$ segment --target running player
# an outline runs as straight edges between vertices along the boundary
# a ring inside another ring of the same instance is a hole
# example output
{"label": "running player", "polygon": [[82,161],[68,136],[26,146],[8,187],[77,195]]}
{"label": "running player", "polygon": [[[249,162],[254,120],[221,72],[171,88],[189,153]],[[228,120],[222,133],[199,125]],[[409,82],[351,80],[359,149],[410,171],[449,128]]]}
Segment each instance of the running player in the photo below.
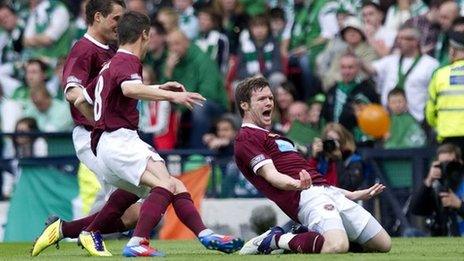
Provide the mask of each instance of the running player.
{"label": "running player", "polygon": [[350,192],[332,186],[328,186],[324,178],[316,171],[310,168],[307,162],[296,150],[293,144],[289,139],[269,131],[274,107],[274,97],[267,81],[262,77],[246,79],[238,85],[235,95],[239,111],[243,119],[243,123],[235,142],[235,156],[237,165],[245,177],[268,198],[276,203],[291,219],[309,228],[309,232],[298,234],[284,233],[281,228],[275,227],[246,243],[240,254],[253,254],[262,253],[267,254],[275,250],[283,249],[301,253],[342,253],[348,251],[350,241],[358,243],[367,251],[389,252],[391,245],[391,238],[374,217],[362,207],[352,201],[367,199],[374,196],[383,191],[384,185],[376,184],[369,189]]}
{"label": "running player", "polygon": [[[147,86],[142,83],[142,65],[140,60],[144,57],[148,46],[150,22],[148,16],[135,12],[128,12],[123,15],[118,25],[119,51],[102,69],[94,86],[84,90],[82,95],[74,104],[79,107],[85,100],[89,103],[93,103],[95,124],[91,137],[92,150],[97,156],[98,164],[104,169],[105,179],[112,184],[133,194],[126,197],[121,197],[116,201],[109,200],[93,222],[79,236],[80,243],[89,250],[85,245],[91,245],[92,255],[95,251],[102,255],[111,255],[106,249],[101,239],[96,240],[100,227],[112,219],[115,213],[120,213],[140,198],[145,199],[141,207],[140,214],[133,236],[123,250],[123,255],[131,257],[144,256],[158,256],[162,254],[150,246],[148,239],[151,231],[161,218],[168,205],[172,203],[179,219],[196,234],[202,244],[211,249],[215,249],[228,253],[233,252],[241,248],[243,241],[232,237],[215,234],[205,227],[183,183],[169,174],[163,160],[152,147],[141,140],[137,133],[139,116],[137,108],[138,99],[157,100],[166,100],[183,105],[191,109],[195,106],[200,106],[205,99],[198,93],[186,92],[181,84],[174,82],[166,83],[160,86]],[[168,89],[181,90],[181,92],[166,91]]]}
{"label": "running player", "polygon": [[[114,188],[105,182],[103,176],[103,169],[97,164],[97,160],[90,147],[90,136],[94,123],[86,119],[82,112],[88,116],[94,114],[91,106],[84,104],[77,109],[73,104],[86,87],[94,80],[105,63],[114,56],[116,50],[110,43],[117,43],[117,23],[125,10],[125,0],[90,0],[86,5],[86,20],[88,27],[86,34],[73,46],[66,60],[63,71],[63,86],[66,98],[70,104],[71,114],[76,126],[73,131],[73,141],[77,156],[81,162],[89,168],[97,177],[102,187],[92,208],[93,213],[102,208]],[[70,222],[66,222],[52,216],[46,223],[46,228],[42,234],[35,242],[32,251],[32,256],[36,256],[46,248],[64,238],[77,238],[80,232],[91,223],[98,213]],[[139,204],[135,204],[122,215],[108,224],[101,232],[106,233],[125,231],[135,225],[140,208]]]}

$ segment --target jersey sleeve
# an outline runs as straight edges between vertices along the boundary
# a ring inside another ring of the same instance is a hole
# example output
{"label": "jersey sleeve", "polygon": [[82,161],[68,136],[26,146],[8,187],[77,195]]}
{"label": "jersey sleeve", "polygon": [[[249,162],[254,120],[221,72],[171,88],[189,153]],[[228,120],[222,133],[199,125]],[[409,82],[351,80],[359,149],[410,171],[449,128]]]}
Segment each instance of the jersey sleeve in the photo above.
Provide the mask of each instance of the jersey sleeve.
{"label": "jersey sleeve", "polygon": [[142,83],[141,67],[141,63],[129,62],[124,66],[120,66],[119,64],[115,65],[116,68],[113,76],[115,80],[115,82],[118,86],[122,86],[123,83],[133,82],[136,83]]}
{"label": "jersey sleeve", "polygon": [[71,87],[79,87],[84,88],[86,83],[88,82],[91,57],[87,55],[85,56],[81,56],[75,55],[77,56],[70,57],[64,69],[63,76],[63,84],[65,93]]}
{"label": "jersey sleeve", "polygon": [[241,165],[246,166],[252,169],[255,175],[259,169],[266,164],[273,163],[271,157],[266,153],[265,146],[265,139],[260,137],[248,136],[239,141],[236,142],[235,147],[236,145],[235,152],[236,160],[242,163]]}

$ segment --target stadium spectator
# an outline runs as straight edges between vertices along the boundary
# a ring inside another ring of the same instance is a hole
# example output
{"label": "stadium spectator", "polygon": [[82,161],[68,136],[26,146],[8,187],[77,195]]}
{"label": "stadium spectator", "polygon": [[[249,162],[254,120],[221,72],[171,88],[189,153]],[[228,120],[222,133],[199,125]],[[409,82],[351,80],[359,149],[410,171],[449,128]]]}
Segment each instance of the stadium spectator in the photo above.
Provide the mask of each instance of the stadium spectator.
{"label": "stadium spectator", "polygon": [[273,37],[275,38],[280,44],[283,39],[284,35],[284,31],[286,28],[286,24],[287,22],[284,10],[278,7],[275,8],[272,8],[269,12],[270,22],[271,32]]}
{"label": "stadium spectator", "polygon": [[199,28],[200,32],[198,37],[195,41],[195,44],[204,52],[209,55],[210,58],[217,63],[219,68],[223,75],[227,74],[229,62],[229,42],[226,35],[220,32],[219,29],[220,18],[214,11],[211,7],[201,9],[198,13],[199,24]]}
{"label": "stadium spectator", "polygon": [[189,39],[180,30],[176,30],[168,34],[167,39],[167,44],[169,53],[165,63],[162,81],[173,80],[182,83],[189,92],[198,92],[208,100],[201,106],[195,106],[191,113],[190,123],[191,123],[189,142],[189,148],[204,148],[202,141],[202,137],[211,127],[215,119],[220,117],[228,107],[228,100],[221,74],[215,62],[214,62],[195,45],[190,43]]}
{"label": "stadium spectator", "polygon": [[279,132],[285,133],[289,130],[291,123],[289,119],[288,111],[290,106],[296,99],[296,91],[294,85],[288,81],[281,84],[275,89],[276,103],[276,109],[273,128]]}
{"label": "stadium spectator", "polygon": [[66,102],[56,99],[52,98],[46,88],[40,87],[38,88],[34,88],[30,90],[30,98],[32,99],[27,102],[24,111],[24,116],[29,117],[36,118],[38,126],[41,131],[47,132],[51,132],[70,131],[73,126],[73,122]]}
{"label": "stadium spectator", "polygon": [[449,46],[448,38],[447,33],[452,28],[453,22],[459,15],[460,9],[458,4],[453,0],[444,0],[439,7],[439,17],[438,21],[440,25],[440,30],[434,51],[433,57],[439,61],[440,65],[444,65],[448,64],[449,60],[448,52]]}
{"label": "stadium spectator", "polygon": [[430,226],[430,231],[432,236],[464,236],[464,206],[463,202],[464,198],[464,182],[462,170],[462,157],[460,148],[451,144],[443,144],[437,149],[436,156],[436,160],[432,162],[429,172],[422,185],[414,192],[411,200],[410,209],[412,214],[428,217]]}
{"label": "stadium spectator", "polygon": [[4,3],[0,5],[0,28],[2,29],[0,32],[0,84],[3,88],[4,95],[10,97],[15,89],[21,85],[21,81],[17,80],[20,74],[19,70],[21,59],[20,61],[23,48],[23,38],[25,23],[21,18],[17,16],[16,11],[10,6]]}
{"label": "stadium spectator", "polygon": [[450,47],[450,54],[451,64],[440,68],[434,73],[428,88],[428,99],[426,109],[426,118],[428,123],[436,130],[437,136],[437,141],[445,143],[452,143],[464,150],[464,110],[462,106],[464,102],[463,91],[461,86],[464,81],[464,77],[460,74],[460,70],[464,68],[464,32],[451,32],[449,45]]}
{"label": "stadium spectator", "polygon": [[233,154],[233,143],[236,134],[237,128],[236,124],[233,119],[231,115],[224,115],[216,121],[214,128],[214,132],[205,134],[202,138],[203,142],[209,149],[217,151],[222,155],[220,156],[226,156],[231,157]]}
{"label": "stadium spectator", "polygon": [[191,40],[195,39],[199,32],[199,24],[198,19],[196,16],[195,11],[193,7],[193,0],[172,0],[174,8],[178,11],[179,15],[179,27],[182,32]]}
{"label": "stadium spectator", "polygon": [[349,190],[356,190],[361,186],[367,175],[364,162],[361,157],[356,151],[356,145],[352,134],[340,124],[334,123],[328,123],[325,127],[320,138],[315,138],[312,144],[311,158],[308,161],[311,167],[315,168],[318,172],[322,174],[330,185]]}
{"label": "stadium spectator", "polygon": [[[44,138],[36,136],[24,135],[19,135],[14,137],[13,141],[15,153],[15,158],[41,157],[46,157],[48,153],[48,147],[46,142]],[[36,119],[29,117],[19,119],[16,125],[15,132],[18,134],[23,134],[35,133],[39,132],[39,130]]]}
{"label": "stadium spectator", "polygon": [[274,78],[278,75],[282,75],[282,60],[280,54],[280,48],[278,43],[272,36],[269,21],[265,15],[260,15],[251,18],[248,30],[243,31],[240,37],[240,48],[238,54],[238,59],[239,63],[237,79],[243,79],[257,75],[262,75],[268,78]]}
{"label": "stadium spectator", "polygon": [[322,105],[325,99],[324,95],[318,93],[310,103],[309,107],[305,102],[297,101],[291,104],[288,111],[289,117],[291,124],[286,136],[294,142],[299,145],[307,146],[311,144],[315,138],[320,136],[325,125],[325,121],[322,117]]}
{"label": "stadium spectator", "polygon": [[72,42],[72,46],[82,37],[83,37],[87,30],[86,16],[85,7],[87,3],[90,0],[83,0],[80,4],[79,13],[77,17],[72,21],[70,26]]}
{"label": "stadium spectator", "polygon": [[386,106],[388,93],[394,88],[397,87],[405,90],[409,111],[414,118],[419,122],[424,121],[424,110],[427,99],[427,87],[434,71],[438,66],[438,61],[426,54],[421,54],[420,49],[420,33],[416,28],[403,26],[398,33],[398,39],[399,53],[390,55],[373,62],[372,66],[370,65],[364,66],[365,70],[372,75],[376,75],[377,89],[381,96],[382,105]]}
{"label": "stadium spectator", "polygon": [[177,12],[173,9],[172,8],[164,7],[165,8],[161,8],[157,14],[157,19],[163,26],[167,33],[169,33],[175,30],[179,27],[179,16]]}
{"label": "stadium spectator", "polygon": [[126,6],[127,10],[134,11],[136,11],[144,14],[147,15],[149,14],[147,7],[147,1],[143,0],[126,0]]}
{"label": "stadium spectator", "polygon": [[66,56],[69,50],[72,39],[71,32],[69,29],[70,23],[70,15],[66,7],[61,1],[49,0],[30,0],[30,14],[26,24],[24,35],[24,44],[30,53],[26,54],[26,57],[41,57],[46,58],[49,62],[54,63],[58,57]]}
{"label": "stadium spectator", "polygon": [[386,14],[385,23],[386,28],[396,31],[400,28],[403,23],[412,17],[414,17],[425,14],[428,10],[427,6],[420,0],[396,0],[396,3],[390,6]]}
{"label": "stadium spectator", "polygon": [[290,39],[283,41],[282,45],[283,56],[288,58],[290,67],[298,67],[301,71],[302,79],[301,84],[297,85],[298,89],[302,90],[304,100],[308,99],[317,93],[318,89],[315,85],[316,80],[314,73],[316,72],[315,63],[316,56],[324,49],[326,43],[338,33],[339,29],[337,22],[336,13],[338,6],[337,1],[316,0],[311,2],[302,0],[295,0],[295,18],[291,33]]}
{"label": "stadium spectator", "polygon": [[405,22],[404,25],[414,27],[418,29],[421,33],[421,41],[420,39],[421,52],[433,56],[438,37],[440,31],[439,18],[439,10],[440,0],[433,0],[428,3],[429,10],[425,14],[417,16],[412,17]]}
{"label": "stadium spectator", "polygon": [[31,59],[24,65],[25,73],[25,80],[24,84],[15,90],[11,98],[25,105],[30,98],[30,93],[32,89],[46,88],[46,74],[48,67],[42,60],[36,59]]}
{"label": "stadium spectator", "polygon": [[245,29],[248,23],[248,18],[243,12],[243,7],[238,0],[213,0],[213,8],[217,14],[219,14],[222,19],[220,24],[223,30],[229,41],[230,47],[230,53],[234,55],[237,53],[240,46],[239,43],[239,37],[242,30]]}
{"label": "stadium spectator", "polygon": [[47,89],[52,97],[62,100],[64,100],[64,94],[62,91],[61,86],[63,73],[63,69],[66,59],[65,57],[61,57],[57,59],[57,64],[53,69],[53,73],[50,78],[46,83],[46,85]]}
{"label": "stadium spectator", "polygon": [[[152,145],[158,150],[171,150],[175,147],[177,138],[178,118],[177,114],[173,107],[169,101],[140,101],[139,110],[140,115],[139,122],[139,129],[146,134],[152,135]],[[142,73],[143,79],[143,83],[147,85],[152,85],[157,82],[155,74],[151,66],[145,65],[144,64]]]}
{"label": "stadium spectator", "polygon": [[375,83],[370,79],[360,80],[360,61],[355,55],[348,53],[340,57],[340,63],[341,80],[337,82],[329,89],[323,111],[325,119],[330,122],[340,123],[352,133],[357,126],[357,122],[354,105],[357,101],[361,100],[365,103],[379,103],[379,97],[375,90]]}
{"label": "stadium spectator", "polygon": [[379,56],[383,57],[389,54],[395,42],[396,35],[396,31],[387,28],[383,25],[384,13],[381,7],[376,2],[372,1],[368,1],[363,4],[362,11],[362,16],[364,25],[364,29],[366,37],[368,42],[376,51]]}
{"label": "stadium spectator", "polygon": [[162,67],[165,62],[167,57],[168,51],[166,47],[166,31],[162,24],[154,19],[150,26],[150,36],[149,34],[150,39],[148,45],[148,51],[146,55],[144,60],[144,64],[150,65],[154,72],[156,78],[152,80],[158,80],[162,75]]}
{"label": "stadium spectator", "polygon": [[404,90],[397,88],[393,88],[388,95],[388,107],[390,114],[390,131],[384,143],[384,148],[389,149],[398,149],[422,147],[426,144],[426,136],[424,131],[415,118],[408,112],[406,96]]}
{"label": "stadium spectator", "polygon": [[[323,78],[329,69],[331,64],[335,57],[339,52],[346,51],[346,44],[342,38],[341,32],[339,32],[327,43],[323,51],[318,55],[316,59],[317,73],[320,78]],[[349,14],[342,8],[337,9],[337,19],[338,27],[342,29],[345,23],[345,20],[353,15]]]}
{"label": "stadium spectator", "polygon": [[[366,41],[361,22],[355,17],[352,16],[345,19],[341,32],[341,36],[345,47],[333,52],[334,57],[328,61],[323,62],[329,65],[327,70],[320,71],[322,77],[323,89],[327,91],[335,83],[342,80],[340,62],[342,55],[348,52],[352,53],[364,63],[369,63],[378,58],[374,49]],[[359,71],[358,71],[356,76],[359,81],[366,79],[366,75]]]}

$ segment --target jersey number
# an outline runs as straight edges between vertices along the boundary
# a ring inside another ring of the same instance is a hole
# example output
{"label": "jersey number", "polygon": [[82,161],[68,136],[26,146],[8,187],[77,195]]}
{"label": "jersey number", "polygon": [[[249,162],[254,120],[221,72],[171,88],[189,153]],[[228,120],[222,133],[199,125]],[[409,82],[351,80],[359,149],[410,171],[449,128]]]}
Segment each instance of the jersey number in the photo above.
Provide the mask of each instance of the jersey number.
{"label": "jersey number", "polygon": [[103,77],[101,76],[99,76],[95,89],[95,94],[94,111],[94,115],[95,121],[97,121],[101,118],[102,110],[102,102],[101,93],[103,89],[104,83]]}

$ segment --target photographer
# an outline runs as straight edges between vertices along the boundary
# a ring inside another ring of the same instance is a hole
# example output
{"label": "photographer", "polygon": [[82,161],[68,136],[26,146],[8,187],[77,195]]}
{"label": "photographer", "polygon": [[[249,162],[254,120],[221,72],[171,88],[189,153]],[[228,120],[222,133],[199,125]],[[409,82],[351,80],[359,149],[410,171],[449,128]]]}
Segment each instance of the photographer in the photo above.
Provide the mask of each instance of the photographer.
{"label": "photographer", "polygon": [[309,160],[309,164],[322,174],[330,185],[336,186],[348,190],[354,190],[358,189],[364,180],[365,174],[365,167],[360,155],[355,152],[356,148],[353,136],[347,129],[340,124],[336,123],[330,123],[324,128],[321,139],[315,137],[312,147],[312,156]]}
{"label": "photographer", "polygon": [[430,221],[431,236],[457,236],[464,235],[464,224],[463,220],[464,214],[464,205],[462,200],[464,197],[464,191],[463,168],[461,157],[461,151],[459,147],[448,143],[440,146],[437,150],[437,160],[432,163],[429,172],[422,185],[413,195],[411,202],[410,209],[412,214],[430,217]]}

